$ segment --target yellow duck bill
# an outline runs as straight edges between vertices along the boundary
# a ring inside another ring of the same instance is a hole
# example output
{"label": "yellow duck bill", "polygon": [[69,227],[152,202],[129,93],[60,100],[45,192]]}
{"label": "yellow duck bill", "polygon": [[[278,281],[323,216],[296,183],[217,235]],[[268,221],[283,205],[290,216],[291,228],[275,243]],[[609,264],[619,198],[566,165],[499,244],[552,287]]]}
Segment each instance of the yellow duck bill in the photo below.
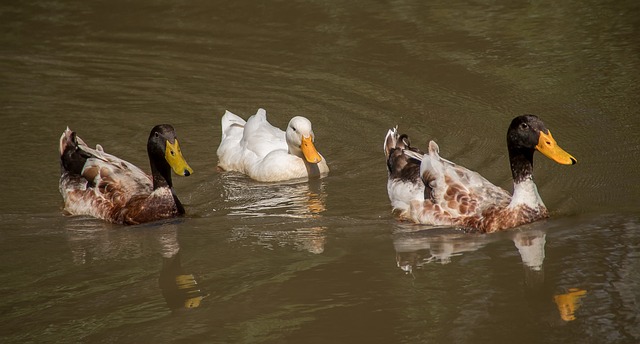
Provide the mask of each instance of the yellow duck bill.
{"label": "yellow duck bill", "polygon": [[184,158],[181,152],[177,138],[174,144],[171,144],[167,139],[166,144],[165,159],[173,169],[174,173],[180,176],[188,176],[194,173],[193,171]]}

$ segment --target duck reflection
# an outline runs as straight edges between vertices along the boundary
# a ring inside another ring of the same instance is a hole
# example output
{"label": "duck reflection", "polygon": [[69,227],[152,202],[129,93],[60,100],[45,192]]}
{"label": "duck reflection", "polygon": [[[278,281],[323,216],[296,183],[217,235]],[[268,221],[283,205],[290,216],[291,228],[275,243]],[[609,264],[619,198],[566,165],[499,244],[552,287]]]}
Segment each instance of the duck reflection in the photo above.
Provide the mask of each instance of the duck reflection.
{"label": "duck reflection", "polygon": [[587,293],[587,291],[579,288],[569,288],[567,292],[559,294],[554,296],[554,301],[558,309],[561,319],[566,322],[572,321],[576,319],[575,314],[576,310],[580,307],[580,299],[584,297]]}
{"label": "duck reflection", "polygon": [[535,227],[497,234],[470,234],[451,229],[428,229],[420,231],[400,230],[394,233],[393,240],[396,256],[397,266],[406,273],[412,274],[414,270],[422,267],[426,264],[433,263],[446,264],[451,263],[453,257],[478,250],[492,242],[504,239],[506,234],[512,240],[521,258],[524,271],[525,288],[532,300],[535,308],[542,308],[544,314],[550,315],[549,311],[555,315],[551,316],[557,319],[558,313],[562,322],[568,322],[576,319],[575,312],[580,306],[580,301],[588,292],[579,288],[570,288],[552,296],[553,304],[543,300],[549,300],[549,291],[544,285],[544,269],[546,234],[543,230]]}
{"label": "duck reflection", "polygon": [[259,183],[249,180],[244,176],[232,173],[222,175],[225,201],[230,203],[230,215],[246,217],[262,217],[269,216],[303,218],[316,218],[326,210],[325,204],[326,198],[325,187],[323,181],[319,179],[312,179],[302,182],[268,183]]}
{"label": "duck reflection", "polygon": [[169,257],[175,255],[179,249],[179,245],[177,237],[177,226],[172,223],[156,223],[124,228],[121,226],[109,224],[83,218],[77,218],[66,227],[67,241],[73,258],[73,262],[78,265],[87,264],[93,261],[118,260],[130,260],[159,253],[162,257]]}
{"label": "duck reflection", "polygon": [[305,251],[315,254],[320,254],[324,252],[326,240],[326,227],[317,226],[315,227],[306,227],[288,230],[279,229],[277,225],[270,229],[271,226],[266,226],[254,227],[245,226],[233,228],[231,241],[242,241],[249,240],[251,244],[260,246],[269,249],[274,249],[278,247],[293,246],[296,250]]}
{"label": "duck reflection", "polygon": [[162,268],[160,272],[159,285],[165,300],[170,309],[175,310],[186,308],[197,308],[206,295],[199,289],[195,278],[193,274],[186,273],[182,267],[179,250],[175,255],[163,258]]}
{"label": "duck reflection", "polygon": [[396,253],[396,260],[398,267],[407,273],[412,273],[414,269],[419,268],[426,264],[432,263],[447,264],[451,262],[452,257],[459,256],[466,252],[470,252],[478,250],[494,240],[494,236],[482,234],[466,234],[455,230],[441,229],[428,229],[421,231],[416,231],[398,232],[394,234],[393,242]]}
{"label": "duck reflection", "polygon": [[544,265],[545,253],[546,235],[543,231],[536,229],[530,229],[528,230],[520,230],[512,232],[512,239],[521,257],[523,265],[525,286],[529,288],[538,288],[544,284]]}
{"label": "duck reflection", "polygon": [[[445,228],[441,229],[429,229],[421,231],[400,231],[395,233],[393,239],[396,255],[397,267],[410,274],[414,269],[419,268],[426,264],[433,263],[447,264],[451,262],[452,258],[468,252],[477,251],[492,242],[503,239],[502,235],[463,233],[457,230]],[[525,275],[531,275],[531,281],[542,281],[542,272],[545,255],[544,251],[546,234],[540,230],[513,231],[511,238],[520,254],[525,271]]]}
{"label": "duck reflection", "polygon": [[201,301],[206,295],[198,287],[195,277],[191,274],[186,273],[182,267],[180,257],[180,246],[178,240],[176,220],[169,222],[152,223],[139,226],[124,228],[120,226],[107,224],[95,221],[78,218],[78,220],[69,223],[67,230],[68,243],[72,254],[73,262],[78,265],[88,265],[98,261],[132,261],[139,258],[160,255],[162,260],[158,283],[163,297],[168,307],[173,310],[184,308],[194,308],[199,306]]}
{"label": "duck reflection", "polygon": [[[225,202],[229,203],[229,215],[241,217],[244,221],[233,227],[230,240],[235,242],[249,241],[251,245],[257,245],[271,250],[281,247],[293,246],[296,250],[305,251],[315,254],[323,253],[326,241],[326,227],[316,225],[314,220],[320,218],[325,209],[326,195],[324,182],[320,179],[313,179],[280,183],[259,183],[250,180],[245,176],[232,173],[226,173],[221,176],[225,194]],[[289,219],[284,224],[282,217]]]}

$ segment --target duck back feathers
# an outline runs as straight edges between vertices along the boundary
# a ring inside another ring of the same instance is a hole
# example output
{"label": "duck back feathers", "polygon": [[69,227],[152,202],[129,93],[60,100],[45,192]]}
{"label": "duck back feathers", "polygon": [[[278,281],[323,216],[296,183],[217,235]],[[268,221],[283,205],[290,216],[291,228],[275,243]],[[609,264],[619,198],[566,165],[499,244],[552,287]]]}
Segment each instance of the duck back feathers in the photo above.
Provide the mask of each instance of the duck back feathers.
{"label": "duck back feathers", "polygon": [[467,228],[472,228],[483,225],[480,220],[488,213],[495,209],[505,208],[510,202],[511,198],[508,192],[494,185],[479,174],[440,157],[438,144],[430,140],[428,152],[423,157],[420,170],[421,179],[425,186],[425,200],[421,204],[413,203],[410,217],[416,222],[423,223],[430,223],[436,225],[457,226]]}

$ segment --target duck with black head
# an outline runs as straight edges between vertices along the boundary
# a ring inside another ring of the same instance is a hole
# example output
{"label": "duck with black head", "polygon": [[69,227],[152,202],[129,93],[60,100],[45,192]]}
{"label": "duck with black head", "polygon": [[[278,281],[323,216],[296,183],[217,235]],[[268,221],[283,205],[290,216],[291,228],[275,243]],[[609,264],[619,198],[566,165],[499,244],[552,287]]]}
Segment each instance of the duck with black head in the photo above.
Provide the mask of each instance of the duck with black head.
{"label": "duck with black head", "polygon": [[151,131],[147,143],[147,150],[151,168],[151,177],[133,164],[105,152],[101,145],[97,145],[95,150],[89,147],[84,141],[68,128],[64,131],[60,139],[61,173],[59,188],[64,200],[64,211],[70,215],[88,215],[114,223],[129,225],[143,223],[183,215],[185,211],[174,190],[171,175],[171,171],[180,176],[189,176],[194,172],[183,157],[174,128],[169,124],[156,125]]}
{"label": "duck with black head", "polygon": [[533,115],[522,115],[513,119],[507,131],[507,146],[514,185],[513,196],[501,188],[494,185],[479,174],[440,157],[438,144],[430,140],[427,153],[423,154],[420,150],[410,146],[408,137],[398,134],[397,129],[388,130],[384,146],[389,174],[388,189],[390,199],[401,218],[424,224],[459,227],[470,231],[493,232],[518,226],[548,217],[548,211],[539,194],[533,179],[533,152],[538,151],[559,164],[570,165],[577,163],[575,158],[558,146],[550,132],[539,118]]}

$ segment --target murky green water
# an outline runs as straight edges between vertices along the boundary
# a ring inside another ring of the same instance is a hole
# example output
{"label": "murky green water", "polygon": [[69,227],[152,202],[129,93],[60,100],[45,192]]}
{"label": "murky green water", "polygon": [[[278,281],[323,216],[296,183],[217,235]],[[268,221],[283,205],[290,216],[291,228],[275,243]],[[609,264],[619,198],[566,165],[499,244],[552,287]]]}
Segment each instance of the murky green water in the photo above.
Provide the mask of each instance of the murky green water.
{"label": "murky green water", "polygon": [[[638,173],[640,146],[640,26],[640,5],[633,1],[604,2],[594,1],[450,4],[446,1],[343,2],[339,1],[188,1],[39,1],[0,5],[0,113],[4,135],[0,213],[0,338],[3,343],[78,342],[138,343],[142,342],[437,343],[634,343],[640,341],[640,177]],[[441,155],[479,172],[498,185],[511,189],[504,135],[511,118],[522,113],[539,114],[563,147],[578,159],[579,164],[566,168],[537,155],[535,173],[539,190],[552,215],[551,219],[495,235],[467,235],[397,222],[392,216],[386,190],[386,173],[382,144],[387,128],[397,125],[420,147],[435,138],[441,148]],[[167,121],[176,127],[184,154],[196,174],[173,181],[189,215],[178,220],[125,228],[86,218],[62,216],[57,141],[67,124],[87,141],[147,169],[145,140],[152,125]],[[294,114],[312,119],[318,148],[333,169],[327,178],[305,183],[259,184],[237,174],[216,172],[216,149],[220,139],[220,118],[226,109],[246,117],[265,107],[273,124],[283,127]]]}

